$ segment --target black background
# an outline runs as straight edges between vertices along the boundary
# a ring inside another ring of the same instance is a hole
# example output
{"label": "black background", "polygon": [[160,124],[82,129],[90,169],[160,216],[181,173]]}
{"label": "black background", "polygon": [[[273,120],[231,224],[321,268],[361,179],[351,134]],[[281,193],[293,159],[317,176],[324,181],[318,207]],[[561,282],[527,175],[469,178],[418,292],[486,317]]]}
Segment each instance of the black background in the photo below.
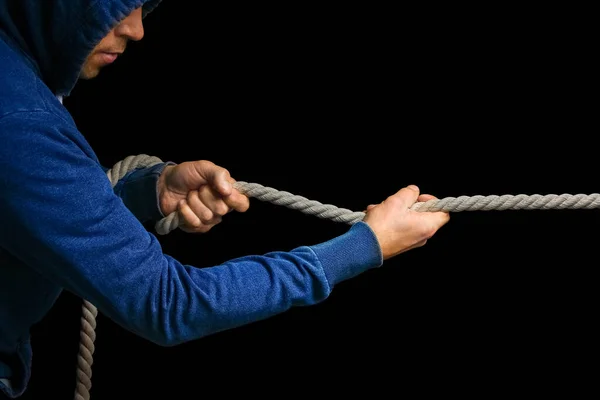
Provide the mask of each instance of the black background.
{"label": "black background", "polygon": [[[265,185],[352,210],[361,210],[411,183],[440,198],[460,195],[597,193],[597,63],[584,39],[589,35],[586,25],[544,17],[544,9],[502,17],[486,10],[473,19],[456,10],[400,10],[379,5],[280,3],[269,5],[196,5],[164,2],[145,20],[146,38],[131,45],[125,55],[93,81],[80,82],[65,103],[104,164],[109,167],[131,154],[148,154],[176,162],[207,159],[227,168],[235,179]],[[291,310],[270,319],[171,348],[162,348],[138,338],[99,314],[91,399],[196,398],[227,395],[288,396],[297,393],[381,396],[437,393],[486,397],[496,394],[578,391],[590,384],[596,358],[596,254],[600,217],[596,209],[459,212],[425,246],[388,261],[382,267],[340,284],[323,304]],[[189,235],[179,231],[159,237],[166,252],[183,262],[203,268],[236,257],[322,242],[345,231],[346,226],[252,199],[248,213],[230,215],[207,235]],[[81,300],[65,292],[47,317],[33,330],[34,368],[27,399],[73,398]]]}

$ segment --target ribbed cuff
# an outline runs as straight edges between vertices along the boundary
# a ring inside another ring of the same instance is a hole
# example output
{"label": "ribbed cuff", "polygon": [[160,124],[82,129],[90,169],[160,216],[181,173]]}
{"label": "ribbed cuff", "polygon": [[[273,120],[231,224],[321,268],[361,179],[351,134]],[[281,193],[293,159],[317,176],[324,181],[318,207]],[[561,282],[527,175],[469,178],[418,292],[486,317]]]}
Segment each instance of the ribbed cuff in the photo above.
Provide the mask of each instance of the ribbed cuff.
{"label": "ribbed cuff", "polygon": [[338,283],[356,276],[367,270],[381,266],[383,263],[383,258],[378,241],[374,233],[368,225],[364,221],[359,221],[352,226],[347,232],[331,240],[310,247],[315,253],[319,259],[322,265],[327,278],[331,287]]}

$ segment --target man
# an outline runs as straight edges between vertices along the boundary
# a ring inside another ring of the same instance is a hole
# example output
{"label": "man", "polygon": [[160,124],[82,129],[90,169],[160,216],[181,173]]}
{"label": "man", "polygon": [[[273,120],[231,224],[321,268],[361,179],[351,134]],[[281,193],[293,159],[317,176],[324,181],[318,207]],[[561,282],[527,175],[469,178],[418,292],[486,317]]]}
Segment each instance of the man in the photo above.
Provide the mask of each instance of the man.
{"label": "man", "polygon": [[230,211],[246,212],[250,200],[231,187],[234,181],[227,170],[206,160],[162,164],[129,172],[113,189],[96,155],[60,101],[70,93],[78,79],[92,79],[121,55],[129,42],[143,39],[143,18],[159,1],[121,0],[48,0],[42,1],[0,0],[0,179],[0,393],[12,399],[25,393],[31,372],[30,327],[44,317],[64,289],[92,302],[107,317],[139,336],[163,346],[171,346],[282,313],[293,306],[305,306],[324,301],[338,283],[381,265],[385,260],[422,245],[450,219],[448,213],[415,212],[409,209],[414,202],[432,199],[431,195],[419,195],[418,187],[404,187],[380,204],[368,206],[365,219],[351,226],[346,233],[321,244],[296,248],[291,251],[241,257],[210,268],[193,268],[164,253],[156,237],[142,225],[178,211],[186,232],[207,232]]}

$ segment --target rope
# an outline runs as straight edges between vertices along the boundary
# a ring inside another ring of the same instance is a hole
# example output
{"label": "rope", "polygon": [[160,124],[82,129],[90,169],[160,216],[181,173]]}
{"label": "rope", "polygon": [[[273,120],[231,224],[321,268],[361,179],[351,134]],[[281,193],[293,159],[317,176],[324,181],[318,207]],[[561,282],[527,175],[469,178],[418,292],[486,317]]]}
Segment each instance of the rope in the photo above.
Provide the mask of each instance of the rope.
{"label": "rope", "polygon": [[[416,202],[410,209],[420,212],[433,211],[457,212],[470,211],[511,210],[587,209],[600,208],[600,194],[595,193],[588,195],[583,194],[515,195],[502,195],[449,197],[425,202]],[[348,224],[353,224],[365,218],[365,213],[325,204],[283,191],[253,183],[238,181],[233,186],[247,196],[300,211],[306,214]],[[84,300],[81,328],[75,400],[89,400],[90,396],[91,382],[94,347],[97,310],[90,302]],[[116,164],[106,173],[113,187],[130,171],[142,167],[148,167],[162,162],[159,158],[143,154],[136,156],[129,156]],[[177,212],[173,212],[156,223],[155,227],[158,234],[165,235],[179,227],[179,218]]]}
{"label": "rope", "polygon": [[[75,400],[90,400],[90,395],[93,358],[93,354],[95,350],[94,344],[96,337],[95,331],[96,327],[96,319],[98,312],[96,307],[88,301],[84,300],[82,306],[82,312],[79,349],[77,361]],[[159,158],[148,156],[143,154],[138,156],[130,156],[121,161],[117,162],[111,169],[107,171],[107,176],[113,188],[121,178],[123,178],[128,172],[138,168],[151,166],[162,162]]]}
{"label": "rope", "polygon": [[[587,209],[600,208],[600,194],[585,195],[581,194],[573,195],[569,194],[529,195],[519,194],[521,195],[504,195],[445,197],[447,198],[414,203],[411,209],[419,212],[434,211],[460,212],[465,211],[515,210],[554,209]],[[350,224],[354,224],[364,218],[365,213],[353,211],[327,204],[323,204],[303,197],[257,184],[238,181],[233,186],[238,190],[248,196],[303,212],[317,217]],[[174,212],[159,221],[156,225],[157,233],[165,235],[179,226],[178,214]]]}

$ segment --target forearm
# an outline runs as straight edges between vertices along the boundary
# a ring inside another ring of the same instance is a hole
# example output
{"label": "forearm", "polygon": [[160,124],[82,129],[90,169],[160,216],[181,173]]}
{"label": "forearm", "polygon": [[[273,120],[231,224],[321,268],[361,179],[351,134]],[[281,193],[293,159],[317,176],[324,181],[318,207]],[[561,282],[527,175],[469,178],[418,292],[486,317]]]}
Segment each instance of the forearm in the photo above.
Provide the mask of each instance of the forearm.
{"label": "forearm", "polygon": [[138,277],[147,286],[138,291],[146,295],[133,294],[129,301],[134,305],[125,314],[113,316],[124,320],[133,314],[141,317],[134,329],[140,334],[159,344],[169,346],[195,339],[257,321],[282,313],[293,307],[313,305],[327,298],[336,284],[382,264],[381,255],[374,236],[366,224],[354,225],[346,234],[314,246],[303,246],[288,252],[274,252],[263,255],[253,255],[234,259],[213,267],[201,269],[182,264],[168,255],[164,256],[166,264],[157,273],[154,280]]}

